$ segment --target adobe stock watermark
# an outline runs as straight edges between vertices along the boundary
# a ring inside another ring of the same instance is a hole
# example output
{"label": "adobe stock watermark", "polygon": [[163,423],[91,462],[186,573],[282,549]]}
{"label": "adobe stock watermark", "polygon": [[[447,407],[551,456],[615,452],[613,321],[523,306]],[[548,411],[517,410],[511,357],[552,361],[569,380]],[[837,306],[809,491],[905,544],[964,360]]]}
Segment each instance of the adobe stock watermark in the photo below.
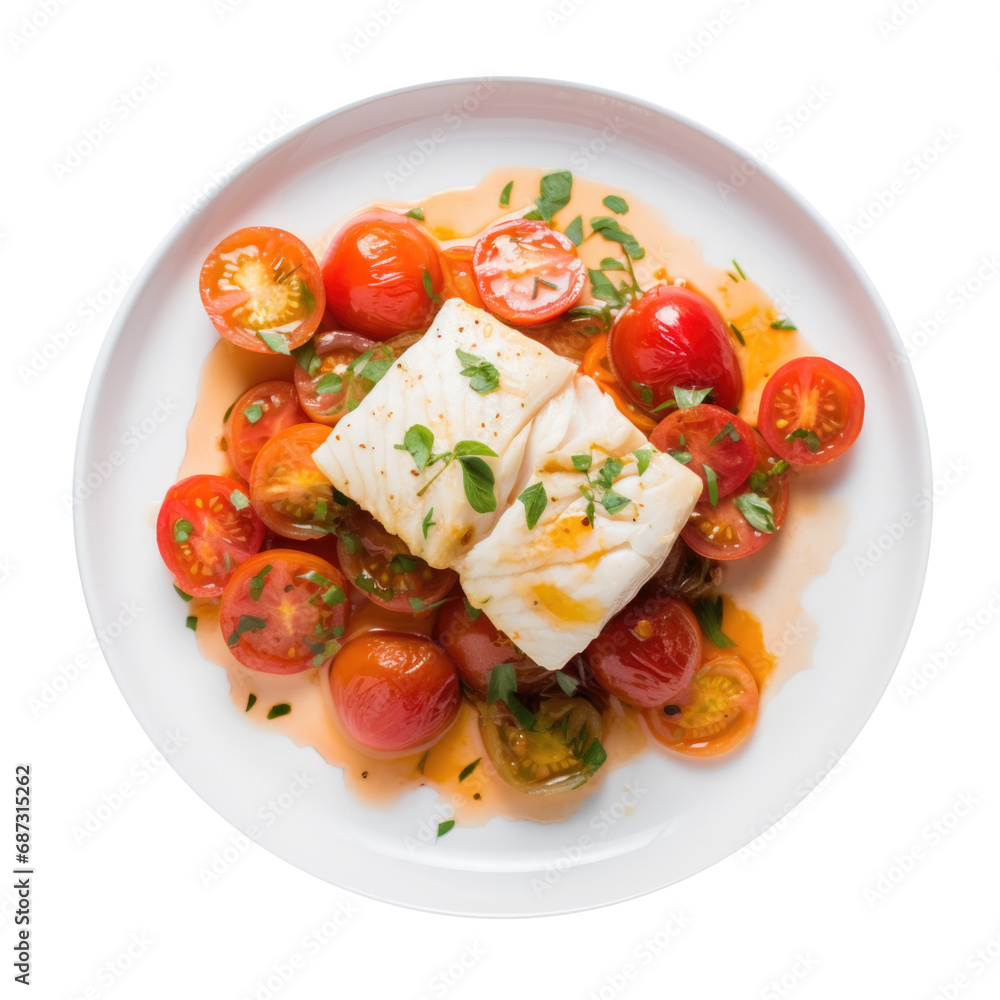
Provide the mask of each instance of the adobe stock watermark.
{"label": "adobe stock watermark", "polygon": [[408,7],[413,7],[415,0],[388,0],[383,4],[372,8],[363,19],[354,25],[349,35],[349,40],[341,40],[340,45],[341,53],[348,65],[370,47]]}
{"label": "adobe stock watermark", "polygon": [[870,199],[858,209],[852,221],[841,226],[841,233],[851,245],[867,233],[921,180],[933,169],[961,138],[961,134],[952,126],[939,127],[932,139],[904,160],[898,172],[883,185],[876,189]]}
{"label": "adobe stock watermark", "polygon": [[568,162],[576,176],[586,174],[591,168],[630,127],[618,115],[604,119],[604,125],[591,140],[581,145],[569,155]]}
{"label": "adobe stock watermark", "polygon": [[962,791],[949,807],[923,827],[915,841],[907,848],[893,855],[889,864],[877,873],[871,884],[864,887],[862,893],[868,908],[872,909],[884,900],[930,856],[932,852],[948,839],[954,832],[972,813],[981,802],[979,792],[971,791]]}
{"label": "adobe stock watermark", "polygon": [[551,30],[560,27],[568,21],[582,8],[588,4],[590,0],[560,0],[560,2],[548,7],[544,12],[547,25]]}
{"label": "adobe stock watermark", "polygon": [[76,138],[68,142],[60,157],[50,162],[56,180],[63,181],[82,165],[121,125],[135,114],[169,77],[168,72],[158,64],[145,67],[143,74],[136,82],[122,90],[114,97],[101,117],[84,127]]}
{"label": "adobe stock watermark", "polygon": [[808,951],[796,953],[787,969],[783,972],[769,981],[759,992],[760,1000],[782,1000],[793,992],[819,965],[819,960]]}
{"label": "adobe stock watermark", "polygon": [[902,704],[906,707],[915,700],[973,644],[985,632],[993,626],[1000,614],[1000,590],[993,588],[990,593],[988,599],[962,618],[954,629],[953,636],[938,647],[927,651],[922,662],[910,672],[907,678],[898,682],[896,688]]}
{"label": "adobe stock watermark", "polygon": [[428,1000],[445,996],[465,980],[466,976],[487,956],[487,951],[480,942],[467,942],[455,959],[434,973],[427,981],[423,992],[418,996],[417,1000]]}
{"label": "adobe stock watermark", "polygon": [[966,991],[973,988],[980,977],[997,965],[1000,960],[1000,932],[999,930],[967,954],[960,969],[949,980],[935,983],[935,992],[927,1000],[957,1000]]}
{"label": "adobe stock watermark", "polygon": [[899,0],[875,22],[883,41],[890,39],[906,26],[914,16],[923,10],[933,0]]}
{"label": "adobe stock watermark", "polygon": [[72,0],[39,0],[28,14],[23,15],[17,23],[16,28],[8,31],[7,40],[15,54],[21,52],[44,31]]}
{"label": "adobe stock watermark", "polygon": [[695,31],[687,35],[682,46],[673,52],[673,62],[678,72],[683,73],[688,69],[723,36],[739,17],[751,7],[753,0],[732,0],[732,2],[720,8],[715,14],[705,18]]}
{"label": "adobe stock watermark", "polygon": [[154,941],[147,932],[137,932],[132,934],[128,942],[117,952],[99,966],[91,982],[73,994],[73,1000],[98,1000],[120,984],[121,980],[151,951]]}

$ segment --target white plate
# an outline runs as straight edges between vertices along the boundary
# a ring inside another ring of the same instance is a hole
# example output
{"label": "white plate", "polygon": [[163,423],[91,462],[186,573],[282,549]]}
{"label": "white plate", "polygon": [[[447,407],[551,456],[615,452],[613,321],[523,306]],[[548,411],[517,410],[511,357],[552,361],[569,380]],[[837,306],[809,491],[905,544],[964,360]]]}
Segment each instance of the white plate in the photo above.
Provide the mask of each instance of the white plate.
{"label": "white plate", "polygon": [[[859,266],[828,228],[791,190],[740,150],[673,114],[624,96],[561,83],[521,80],[470,81],[426,85],[376,98],[327,115],[288,136],[237,174],[198,214],[181,222],[153,256],[118,314],[98,360],[82,417],[75,482],[90,476],[94,492],[75,508],[78,555],[89,609],[99,634],[127,602],[137,601],[141,615],[103,651],[124,696],[154,743],[163,747],[178,730],[187,741],[167,758],[192,788],[241,831],[256,822],[259,844],[331,883],[377,898],[431,910],[482,915],[538,914],[577,910],[628,898],[677,881],[737,851],[796,804],[855,739],[890,679],[912,623],[925,570],[931,524],[913,501],[931,479],[926,433],[916,387],[889,317]],[[152,518],[185,450],[185,425],[195,402],[197,372],[216,335],[204,316],[196,288],[200,264],[219,238],[245,225],[275,225],[310,238],[353,207],[378,197],[419,198],[439,189],[472,184],[493,167],[518,163],[570,170],[622,186],[660,209],[676,229],[702,239],[707,258],[721,263],[736,256],[768,290],[796,289],[794,315],[814,346],[855,373],[867,391],[866,427],[834,489],[851,503],[850,535],[825,576],[810,585],[803,604],[820,625],[812,667],[796,675],[770,699],[747,751],[716,765],[698,765],[650,752],[612,773],[574,819],[558,826],[495,819],[482,828],[456,828],[438,843],[428,839],[442,813],[430,789],[420,789],[389,809],[373,809],[346,792],[340,771],[324,764],[316,753],[249,723],[231,705],[224,671],[200,659],[156,550]],[[261,822],[259,810],[304,771],[313,783],[273,823]],[[626,785],[642,790],[634,811],[619,806]],[[873,543],[881,554],[863,573],[854,563]],[[742,174],[747,180],[724,200],[719,186]]]}

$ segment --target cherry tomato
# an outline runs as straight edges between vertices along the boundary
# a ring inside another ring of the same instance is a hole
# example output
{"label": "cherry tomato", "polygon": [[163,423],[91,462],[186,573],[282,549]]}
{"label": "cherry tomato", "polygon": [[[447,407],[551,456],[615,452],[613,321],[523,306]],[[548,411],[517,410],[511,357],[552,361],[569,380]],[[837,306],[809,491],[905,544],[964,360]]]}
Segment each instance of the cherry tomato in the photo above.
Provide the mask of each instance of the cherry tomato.
{"label": "cherry tomato", "polygon": [[597,710],[586,699],[557,696],[543,698],[534,718],[534,727],[529,731],[523,729],[501,702],[480,706],[480,730],[488,757],[499,775],[516,790],[529,794],[548,794],[575,789],[586,783],[604,760],[595,757],[593,746],[602,736],[602,719]]}
{"label": "cherry tomato", "polygon": [[241,485],[233,479],[212,475],[195,475],[179,481],[168,490],[159,512],[156,529],[158,547],[161,557],[174,576],[177,586],[187,594],[199,597],[215,597],[222,593],[223,586],[234,568],[258,551],[264,537],[264,525],[251,507]]}
{"label": "cherry tomato", "polygon": [[714,472],[716,477],[717,498],[723,498],[733,492],[746,481],[754,467],[756,452],[752,428],[737,416],[713,404],[701,404],[678,410],[662,420],[650,436],[650,441],[658,450],[670,453],[701,478],[703,485],[701,501],[709,501],[710,495],[706,466]]}
{"label": "cherry tomato", "polygon": [[403,541],[387,532],[379,522],[365,511],[355,508],[344,520],[338,531],[338,557],[345,574],[372,602],[389,610],[420,613],[441,601],[458,581],[457,573],[448,569],[436,569],[412,554]]}
{"label": "cherry tomato", "polygon": [[387,346],[352,333],[336,331],[317,335],[310,351],[304,347],[304,353],[297,354],[298,362],[294,370],[295,385],[301,405],[313,421],[332,426],[355,408],[376,383],[365,374],[384,370],[383,363],[394,356]]}
{"label": "cherry tomato", "polygon": [[[757,460],[746,489],[724,499],[714,506],[706,502],[699,503],[682,531],[682,539],[696,553],[710,559],[726,561],[745,557],[757,551],[770,541],[781,527],[786,517],[789,503],[790,486],[787,464],[779,465],[779,461],[758,433],[754,432],[753,438],[757,448]],[[751,525],[737,504],[737,499],[747,493],[753,493],[766,499],[771,508],[775,533],[764,531]]]}
{"label": "cherry tomato", "polygon": [[384,210],[372,210],[352,219],[333,238],[322,265],[328,308],[340,324],[380,341],[407,330],[427,328],[439,305],[443,283],[437,248],[423,228],[404,215]]}
{"label": "cherry tomato", "polygon": [[458,676],[454,665],[440,648],[429,640],[409,635],[371,633],[352,640],[344,645],[334,660],[330,676],[332,698],[340,722],[347,734],[362,747],[378,754],[397,755],[418,752],[435,743],[455,721],[461,697]]}
{"label": "cherry tomato", "polygon": [[653,597],[634,601],[610,621],[599,636],[590,645],[587,652],[590,665],[597,680],[606,690],[627,702],[639,707],[661,705],[682,693],[701,664],[702,638],[696,618],[687,604],[678,598]]}
{"label": "cherry tomato", "polygon": [[315,257],[302,241],[283,230],[265,227],[250,227],[230,235],[216,246],[205,261],[200,276],[200,288],[203,304],[216,329],[223,337],[241,348],[262,353],[284,353],[305,343],[316,329],[324,313],[325,293]]}
{"label": "cherry tomato", "polygon": [[469,304],[479,308],[485,308],[476,284],[472,263],[474,246],[453,246],[441,251],[440,260],[444,276],[444,290],[441,297],[446,300],[452,297],[459,297]]}
{"label": "cherry tomato", "polygon": [[695,676],[683,705],[668,705],[643,709],[642,716],[656,740],[668,748],[689,756],[708,757],[730,752],[743,742],[753,729],[758,711],[759,693],[754,678],[741,659],[735,656],[720,656],[706,663]]}
{"label": "cherry tomato", "polygon": [[254,508],[266,526],[278,534],[293,539],[319,538],[332,529],[344,508],[332,486],[313,461],[312,454],[328,438],[331,428],[315,423],[293,425],[280,432],[263,445],[254,461],[249,481],[250,498]]}
{"label": "cherry tomato", "polygon": [[468,605],[463,595],[461,599],[448,601],[441,609],[437,626],[437,639],[457,666],[463,682],[478,693],[487,694],[490,670],[501,663],[512,663],[515,669],[518,693],[537,693],[551,687],[555,679],[554,673],[538,665],[515,647],[511,641],[494,627],[485,613]]}
{"label": "cherry tomato", "polygon": [[295,385],[288,381],[273,380],[254,386],[235,402],[226,426],[226,436],[229,456],[234,468],[239,475],[248,480],[254,459],[264,443],[280,431],[290,426],[306,422],[309,418],[300,405]]}
{"label": "cherry tomato", "polygon": [[245,562],[233,574],[223,591],[220,609],[220,626],[231,653],[247,668],[268,673],[289,674],[320,666],[332,658],[339,648],[338,638],[343,634],[349,614],[345,578],[336,567],[317,556],[292,549],[275,549],[261,552]]}
{"label": "cherry tomato", "polygon": [[742,393],[742,375],[728,329],[715,307],[705,298],[684,287],[662,284],[649,290],[620,314],[610,333],[608,348],[611,369],[626,393],[634,400],[654,407],[673,399],[673,387],[713,389],[712,402],[727,410],[737,410]]}
{"label": "cherry tomato", "polygon": [[265,528],[264,539],[260,548],[261,552],[277,549],[290,549],[307,553],[314,555],[339,568],[339,562],[337,552],[337,537],[330,533],[318,538],[302,539],[292,539],[281,536]]}
{"label": "cherry tomato", "polygon": [[476,244],[473,259],[475,279],[480,295],[487,308],[503,320],[524,325],[538,324],[556,317],[577,303],[583,291],[587,268],[579,258],[574,244],[564,235],[548,227],[544,222],[518,219],[499,223],[485,232]]}
{"label": "cherry tomato", "polygon": [[758,423],[761,434],[777,454],[796,465],[814,465],[830,462],[851,447],[861,432],[865,408],[864,394],[858,381],[845,369],[823,358],[803,357],[785,364],[769,379],[762,394]]}

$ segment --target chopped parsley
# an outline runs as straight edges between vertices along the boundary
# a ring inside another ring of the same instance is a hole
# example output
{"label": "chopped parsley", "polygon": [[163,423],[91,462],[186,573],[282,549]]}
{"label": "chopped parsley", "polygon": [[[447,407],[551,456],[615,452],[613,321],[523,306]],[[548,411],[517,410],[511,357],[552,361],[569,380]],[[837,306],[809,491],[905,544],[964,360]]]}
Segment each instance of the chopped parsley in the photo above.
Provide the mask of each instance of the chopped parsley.
{"label": "chopped parsley", "polygon": [[556,672],[556,679],[560,688],[568,697],[572,697],[579,686],[579,681],[561,670]]}
{"label": "chopped parsley", "polygon": [[783,317],[770,323],[770,328],[777,330],[787,330],[794,331],[798,329],[796,325],[790,320],[784,317]]}
{"label": "chopped parsley", "polygon": [[271,720],[290,714],[291,710],[291,706],[287,703],[280,703],[273,706],[268,712],[266,718]]}
{"label": "chopped parsley", "polygon": [[483,613],[481,609],[476,608],[471,605],[467,598],[464,598],[465,609],[470,620],[475,620]]}
{"label": "chopped parsley", "polygon": [[198,623],[198,616],[188,616],[186,620],[186,627],[191,630],[196,631]]}
{"label": "chopped parsley", "polygon": [[564,231],[565,234],[575,246],[580,246],[583,240],[583,224],[581,215],[577,215],[566,227]]}
{"label": "chopped parsley", "polygon": [[249,595],[253,601],[259,601],[264,587],[264,579],[272,568],[272,564],[266,564],[255,576],[251,578],[249,586]]}
{"label": "chopped parsley", "polygon": [[449,819],[438,824],[437,837],[440,838],[449,832],[455,825],[455,819]]}
{"label": "chopped parsley", "polygon": [[504,187],[499,198],[499,207],[505,207],[509,206],[514,181],[510,180]]}
{"label": "chopped parsley", "polygon": [[703,468],[706,476],[708,493],[709,500],[712,506],[716,506],[719,498],[718,489],[717,474],[713,468],[703,463]]}
{"label": "chopped parsley", "polygon": [[571,197],[573,180],[572,173],[568,171],[560,171],[542,177],[540,183],[540,196],[534,200],[536,208],[525,215],[524,219],[550,221],[552,217],[569,203]]}
{"label": "chopped parsley", "polygon": [[648,468],[653,454],[652,448],[648,449],[641,449],[637,450],[633,453],[637,461],[638,473],[640,478]]}
{"label": "chopped parsley", "polygon": [[232,491],[230,495],[230,501],[236,510],[242,510],[249,506],[250,502],[248,497],[240,490],[237,489]]}
{"label": "chopped parsley", "polygon": [[708,597],[698,601],[694,606],[694,612],[703,631],[716,647],[723,648],[737,645],[738,644],[724,633],[721,626],[723,615],[723,601],[721,596],[714,601]]}
{"label": "chopped parsley", "polygon": [[755,469],[751,475],[749,480],[749,484],[752,491],[759,493],[766,489],[770,478],[771,477],[780,475],[787,471],[792,466],[785,460],[780,458],[771,469],[766,472]]}
{"label": "chopped parsley", "polygon": [[427,539],[429,529],[437,524],[432,520],[434,509],[432,506],[428,511],[423,520],[421,526],[424,539]]}
{"label": "chopped parsley", "polygon": [[245,408],[243,412],[249,423],[254,424],[262,418],[264,412],[262,405],[255,403]]}
{"label": "chopped parsley", "polygon": [[755,530],[770,534],[775,533],[776,529],[772,507],[768,499],[752,492],[748,492],[735,498],[734,503],[747,521]]}
{"label": "chopped parsley", "polygon": [[456,354],[460,362],[465,366],[461,372],[462,375],[470,378],[470,387],[479,394],[484,395],[491,393],[499,388],[499,373],[496,367],[485,359],[456,348]]}
{"label": "chopped parsley", "polygon": [[462,769],[458,777],[459,782],[461,782],[471,775],[476,768],[480,763],[482,759],[481,756]]}
{"label": "chopped parsley", "polygon": [[[272,352],[289,356],[290,352],[287,341],[284,335],[273,331],[258,331],[257,336]],[[306,286],[302,284],[302,288],[303,292],[307,291]]]}
{"label": "chopped parsley", "polygon": [[524,505],[526,525],[529,530],[533,529],[544,511],[548,501],[545,486],[541,481],[528,487],[518,496],[518,500]]}
{"label": "chopped parsley", "polygon": [[739,343],[743,346],[745,346],[745,340],[740,330],[731,321],[729,325]]}
{"label": "chopped parsley", "polygon": [[189,603],[192,599],[192,595],[187,594],[182,590],[174,583],[174,590],[182,600]]}
{"label": "chopped parsley", "polygon": [[439,293],[434,292],[433,283],[430,273],[425,266],[423,269],[422,282],[423,288],[429,299],[434,300],[440,300],[441,297]]}
{"label": "chopped parsley", "polygon": [[732,421],[729,421],[710,442],[710,445],[715,445],[727,437],[734,443],[740,441],[740,436]]}
{"label": "chopped parsley", "polygon": [[340,392],[343,387],[343,377],[333,372],[330,372],[322,377],[316,384],[315,388],[315,392],[320,395]]}
{"label": "chopped parsley", "polygon": [[534,729],[535,723],[534,715],[522,704],[516,696],[516,673],[514,663],[499,663],[488,672],[487,703],[491,704],[497,701],[503,701],[514,716],[521,727],[527,731]]}
{"label": "chopped parsley", "polygon": [[416,560],[412,557],[401,554],[397,554],[392,557],[390,564],[393,571],[398,574],[409,573],[413,572],[417,566]]}
{"label": "chopped parsley", "polygon": [[417,221],[424,221],[424,213],[421,207],[417,207],[410,210],[406,213],[406,216]]}
{"label": "chopped parsley", "polygon": [[821,440],[814,431],[801,428],[799,428],[785,436],[785,440],[791,443],[798,439],[802,440],[811,453],[817,453],[822,446]]}
{"label": "chopped parsley", "polygon": [[249,712],[257,700],[256,694],[250,693],[248,697],[247,704],[244,712]]}

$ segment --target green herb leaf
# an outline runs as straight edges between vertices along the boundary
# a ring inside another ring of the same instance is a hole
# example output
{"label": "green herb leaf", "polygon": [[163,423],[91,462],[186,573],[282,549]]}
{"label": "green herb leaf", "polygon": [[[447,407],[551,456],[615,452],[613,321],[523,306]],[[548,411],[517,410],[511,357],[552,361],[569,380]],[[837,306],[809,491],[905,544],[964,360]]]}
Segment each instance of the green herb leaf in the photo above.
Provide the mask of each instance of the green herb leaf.
{"label": "green herb leaf", "polygon": [[359,589],[369,594],[380,597],[387,601],[392,601],[395,596],[395,589],[391,587],[382,587],[375,582],[372,578],[363,572],[359,572],[355,577],[354,582]]}
{"label": "green herb leaf", "polygon": [[290,714],[291,710],[291,706],[286,703],[281,703],[273,706],[268,712],[266,718],[271,720]]}
{"label": "green herb leaf", "polygon": [[467,765],[459,774],[458,779],[460,783],[472,774],[481,761],[481,756],[474,761]]}
{"label": "green herb leaf", "polygon": [[677,450],[678,451],[669,451],[668,454],[677,461],[683,464],[687,464],[691,462],[693,457],[690,452]]}
{"label": "green herb leaf", "polygon": [[509,206],[512,189],[514,181],[510,180],[504,187],[499,198],[499,207],[505,207]]}
{"label": "green herb leaf", "polygon": [[455,820],[449,819],[438,824],[437,837],[440,838],[449,832],[455,825]]}
{"label": "green herb leaf", "polygon": [[634,236],[626,232],[622,228],[616,219],[608,216],[591,218],[590,223],[593,229],[601,234],[607,240],[619,243],[632,260],[641,260],[645,255],[645,251],[640,245]]}
{"label": "green herb leaf", "polygon": [[755,493],[745,493],[735,498],[734,502],[749,524],[756,530],[769,534],[775,533],[776,529],[771,505],[768,499]]}
{"label": "green herb leaf", "polygon": [[571,241],[575,246],[579,246],[583,240],[583,230],[582,215],[577,215],[565,228],[564,233]]}
{"label": "green herb leaf", "polygon": [[343,602],[346,600],[346,596],[342,588],[336,584],[332,584],[321,596],[322,601],[329,606],[334,606]]}
{"label": "green herb leaf", "polygon": [[587,268],[593,296],[598,299],[605,302],[610,306],[616,308],[622,308],[627,303],[622,294],[601,270]]}
{"label": "green herb leaf", "polygon": [[716,506],[718,502],[718,485],[716,472],[709,466],[703,463],[703,468],[706,476],[709,501],[712,506]]}
{"label": "green herb leaf", "polygon": [[605,489],[610,489],[618,475],[622,472],[623,464],[619,459],[610,456],[605,462],[597,476],[596,481],[598,485]]}
{"label": "green herb leaf", "polygon": [[495,479],[493,471],[482,458],[475,456],[463,455],[457,456],[462,468],[464,490],[470,506],[478,513],[489,513],[497,509],[497,500],[494,490]]}
{"label": "green herb leaf", "polygon": [[516,671],[513,663],[500,663],[493,667],[488,673],[487,700],[488,705],[498,701],[505,701],[510,694],[516,692]]}
{"label": "green herb leaf", "polygon": [[770,323],[770,328],[778,330],[789,330],[793,331],[798,329],[796,325],[789,319],[783,317]]}
{"label": "green herb leaf", "polygon": [[254,632],[263,630],[266,626],[266,619],[255,616],[243,614],[239,616],[236,632],[241,635],[247,632]]}
{"label": "green herb leaf", "polygon": [[548,501],[545,486],[541,481],[528,487],[518,496],[518,500],[524,505],[526,525],[529,530],[533,529],[544,511]]}
{"label": "green herb leaf", "polygon": [[723,601],[721,596],[714,600],[707,598],[698,601],[694,607],[695,614],[706,636],[719,648],[725,648],[738,645],[738,644],[724,633],[721,626],[723,615]]}
{"label": "green herb leaf", "polygon": [[592,456],[588,454],[586,455],[574,455],[571,457],[574,468],[576,471],[586,473],[590,470],[592,463]]}
{"label": "green herb leaf", "polygon": [[540,186],[540,196],[534,200],[539,219],[548,221],[570,201],[573,181],[572,173],[568,171],[561,171],[541,177]]}
{"label": "green herb leaf", "polygon": [[264,587],[264,579],[272,568],[272,564],[267,564],[250,580],[249,589],[249,595],[253,601],[259,601]]}
{"label": "green herb leaf", "polygon": [[633,453],[637,461],[638,471],[640,478],[648,468],[653,454],[652,449],[639,449]]}
{"label": "green herb leaf", "polygon": [[745,340],[740,330],[734,324],[730,322],[730,328],[740,344],[745,347]]}
{"label": "green herb leaf", "polygon": [[414,571],[418,565],[414,558],[401,554],[395,554],[391,560],[390,564],[393,571],[398,574],[409,573]]}
{"label": "green herb leaf", "polygon": [[734,259],[731,261],[740,279],[747,280],[747,277],[737,261]]}
{"label": "green herb leaf", "polygon": [[428,511],[423,520],[421,526],[424,539],[427,539],[429,529],[437,524],[432,520],[434,509],[432,506]]}
{"label": "green herb leaf", "polygon": [[198,623],[198,616],[188,616],[186,622],[186,627],[192,631],[196,631]]}
{"label": "green herb leaf", "polygon": [[192,595],[187,594],[182,590],[174,583],[174,589],[177,594],[186,602],[190,602],[192,599]]}
{"label": "green herb leaf", "polygon": [[298,365],[304,369],[311,377],[316,375],[321,365],[321,360],[316,354],[313,341],[309,340],[304,344],[297,348],[293,349],[291,353]]}
{"label": "green herb leaf", "polygon": [[259,404],[255,403],[245,408],[243,412],[246,418],[250,424],[254,424],[262,418],[263,414],[263,407]]}
{"label": "green herb leaf", "polygon": [[194,530],[193,524],[189,521],[183,518],[178,518],[173,525],[173,538],[179,543],[186,542]]}
{"label": "green herb leaf", "polygon": [[584,770],[588,777],[593,775],[607,760],[607,754],[599,739],[594,738],[583,754],[582,759]]}
{"label": "green herb leaf", "polygon": [[601,498],[601,504],[610,515],[614,515],[630,504],[632,500],[611,490],[607,490]]}
{"label": "green herb leaf", "polygon": [[410,210],[406,213],[407,217],[420,221],[424,221],[424,213],[421,207],[417,207]]}
{"label": "green herb leaf", "polygon": [[579,685],[579,681],[561,670],[556,672],[556,679],[559,686],[563,693],[569,697],[573,697]]}
{"label": "green herb leaf", "polygon": [[636,393],[644,404],[651,405],[653,401],[653,392],[651,387],[642,383],[632,380],[631,384]]}
{"label": "green herb leaf", "polygon": [[405,450],[411,455],[418,471],[423,471],[431,457],[434,440],[433,432],[424,425],[416,424],[410,426],[405,433],[402,445],[398,444],[394,446],[397,450]]}
{"label": "green herb leaf", "polygon": [[821,440],[815,432],[811,430],[807,430],[803,428],[799,428],[784,437],[786,441],[791,442],[797,439],[803,440],[810,452],[817,453],[820,449],[822,445]]}
{"label": "green herb leaf", "polygon": [[454,448],[453,453],[455,457],[460,459],[466,456],[477,455],[491,457],[498,457],[497,453],[483,443],[473,440],[462,440],[457,443]]}
{"label": "green herb leaf", "polygon": [[470,377],[470,385],[473,390],[482,395],[489,394],[499,388],[499,373],[496,367],[485,359],[464,351],[457,349],[456,354],[460,362],[466,366],[461,372],[462,376]]}
{"label": "green herb leaf", "polygon": [[230,417],[235,405],[235,401],[226,409],[223,419],[223,424],[227,423]]}
{"label": "green herb leaf", "polygon": [[628,213],[629,207],[626,201],[620,197],[615,195],[609,195],[603,199],[602,204],[612,212],[619,215],[623,215]]}
{"label": "green herb leaf", "polygon": [[697,389],[689,389],[681,387],[673,387],[674,399],[680,409],[685,409],[699,404],[703,402],[714,392],[714,388],[710,387]]}
{"label": "green herb leaf", "polygon": [[602,270],[624,271],[626,269],[624,264],[615,258],[607,257],[601,260],[600,265]]}
{"label": "green herb leaf", "polygon": [[343,387],[343,378],[337,374],[332,372],[323,376],[317,383],[315,387],[315,392],[320,395],[330,393],[337,393],[341,391]]}
{"label": "green herb leaf", "polygon": [[467,598],[463,598],[466,612],[470,620],[475,620],[483,613],[482,609],[475,608],[470,603]]}
{"label": "green herb leaf", "polygon": [[590,524],[594,526],[595,520],[595,506],[592,498],[590,499],[586,508],[586,517]]}
{"label": "green herb leaf", "polygon": [[257,331],[257,336],[272,352],[286,355],[290,355],[290,352],[287,341],[284,335],[273,331]]}
{"label": "green herb leaf", "polygon": [[235,509],[240,510],[244,509],[249,506],[250,502],[248,497],[241,490],[233,490],[230,495],[230,500]]}
{"label": "green herb leaf", "polygon": [[728,421],[725,425],[715,437],[711,440],[710,445],[715,445],[727,437],[733,442],[739,442],[740,436],[732,421]]}
{"label": "green herb leaf", "polygon": [[394,359],[390,357],[386,358],[374,359],[375,349],[370,349],[359,356],[348,366],[347,371],[374,384],[378,382],[392,366]]}
{"label": "green herb leaf", "polygon": [[441,298],[440,294],[434,292],[433,284],[433,280],[429,272],[426,267],[423,268],[422,283],[423,288],[429,299],[434,300],[438,300]]}
{"label": "green herb leaf", "polygon": [[248,697],[247,704],[244,712],[249,712],[257,700],[256,694],[250,693]]}

